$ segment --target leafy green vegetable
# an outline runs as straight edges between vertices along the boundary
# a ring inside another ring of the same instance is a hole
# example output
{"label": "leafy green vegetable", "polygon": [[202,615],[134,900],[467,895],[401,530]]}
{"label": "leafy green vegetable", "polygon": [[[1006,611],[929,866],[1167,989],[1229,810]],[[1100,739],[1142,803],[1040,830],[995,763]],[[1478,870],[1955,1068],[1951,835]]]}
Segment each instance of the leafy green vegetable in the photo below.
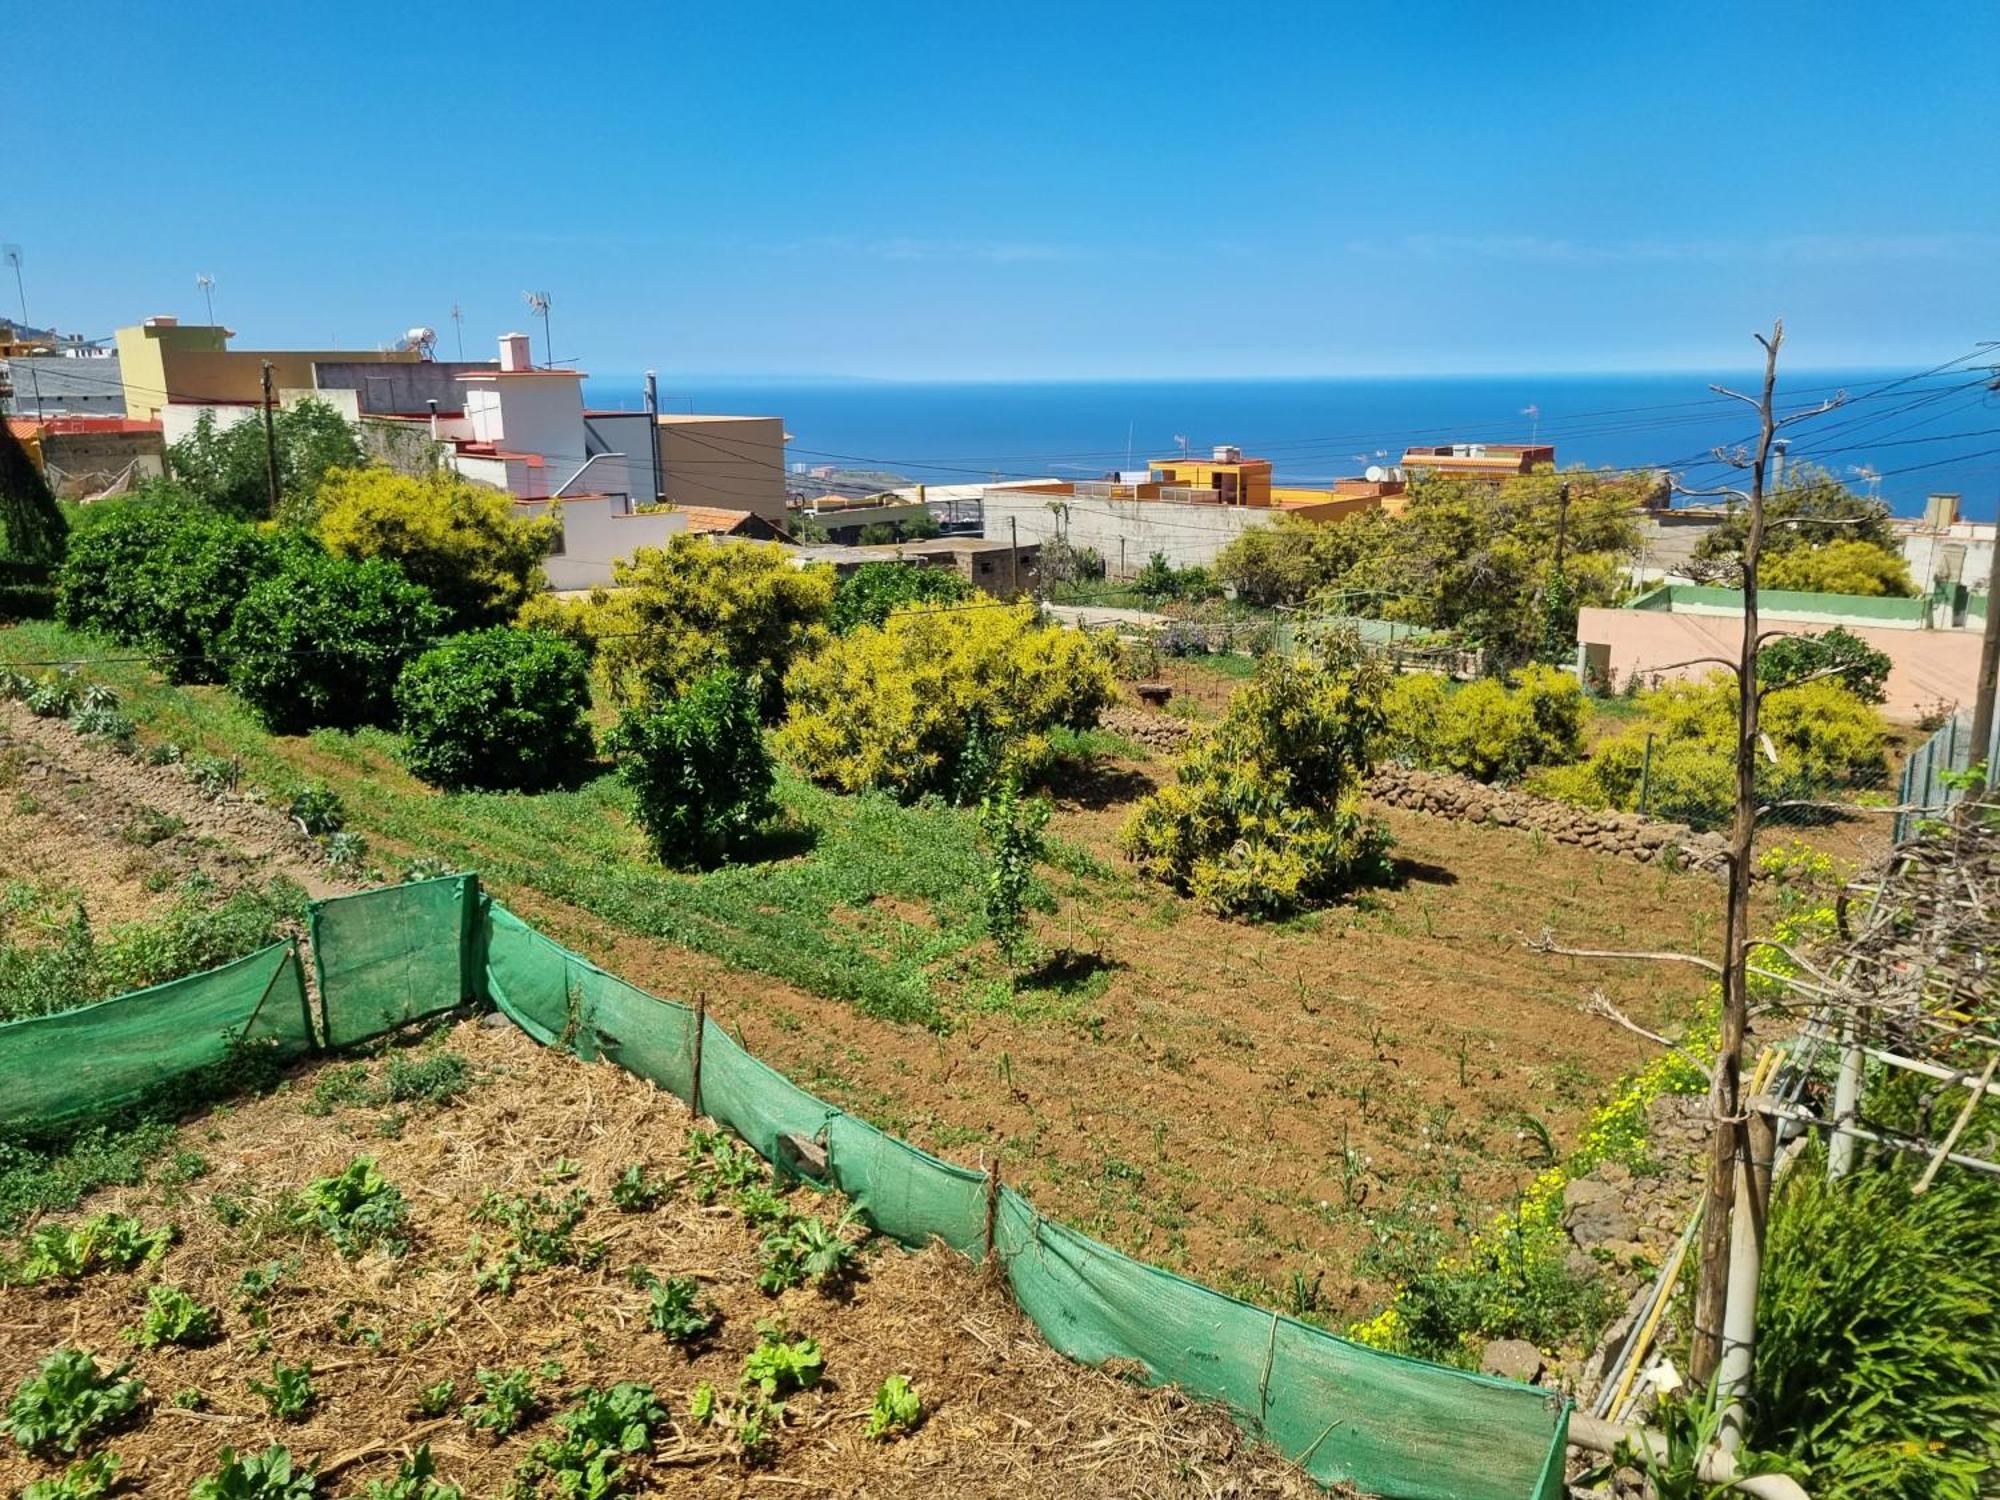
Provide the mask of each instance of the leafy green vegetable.
{"label": "leafy green vegetable", "polygon": [[145,1388],[140,1380],[124,1378],[131,1367],[129,1361],[104,1372],[89,1352],[65,1347],[50,1353],[21,1383],[0,1425],[21,1447],[35,1453],[60,1452],[74,1455],[84,1442],[136,1413]]}
{"label": "leafy green vegetable", "polygon": [[198,1478],[189,1489],[189,1500],[310,1500],[317,1494],[317,1480],[310,1468],[296,1466],[288,1448],[274,1444],[261,1454],[240,1454],[232,1447],[223,1447],[218,1456],[218,1467],[214,1473]]}
{"label": "leafy green vegetable", "polygon": [[220,1333],[220,1318],[215,1309],[198,1302],[182,1288],[157,1283],[148,1289],[148,1306],[135,1340],[144,1348],[154,1349],[163,1344],[196,1347],[212,1342]]}
{"label": "leafy green vegetable", "polygon": [[922,1399],[906,1375],[898,1373],[886,1378],[875,1395],[865,1430],[866,1436],[875,1439],[883,1439],[914,1429],[922,1415]]}

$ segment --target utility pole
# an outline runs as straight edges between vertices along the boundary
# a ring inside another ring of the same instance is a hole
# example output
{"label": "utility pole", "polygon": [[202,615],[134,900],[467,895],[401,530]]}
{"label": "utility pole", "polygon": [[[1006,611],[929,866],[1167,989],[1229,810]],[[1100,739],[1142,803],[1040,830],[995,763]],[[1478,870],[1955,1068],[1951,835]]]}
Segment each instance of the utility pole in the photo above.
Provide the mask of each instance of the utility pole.
{"label": "utility pole", "polygon": [[652,499],[656,504],[661,497],[662,491],[659,452],[658,400],[656,374],[653,370],[646,370],[645,375],[645,405],[649,420],[648,439],[651,461]]}
{"label": "utility pole", "polygon": [[1010,515],[1010,595],[1017,599],[1019,594],[1018,577],[1018,518]]}
{"label": "utility pole", "polygon": [[262,361],[261,375],[263,419],[267,464],[267,478],[270,508],[274,519],[278,514],[280,502],[279,472],[273,409],[273,367],[270,361]]}
{"label": "utility pole", "polygon": [[[1996,678],[2000,676],[2000,546],[1997,546],[1987,582],[1987,604],[1973,720],[1970,754],[1976,766],[1985,760],[1992,745],[1996,694]],[[1989,766],[1981,777],[1981,788],[1991,778],[1993,768]]]}

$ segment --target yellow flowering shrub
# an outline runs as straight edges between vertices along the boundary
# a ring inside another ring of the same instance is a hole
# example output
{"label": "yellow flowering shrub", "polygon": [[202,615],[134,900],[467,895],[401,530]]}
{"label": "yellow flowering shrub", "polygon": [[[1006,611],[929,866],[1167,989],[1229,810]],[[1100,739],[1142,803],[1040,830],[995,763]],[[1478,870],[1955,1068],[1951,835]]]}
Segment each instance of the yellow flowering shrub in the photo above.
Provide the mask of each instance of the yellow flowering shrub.
{"label": "yellow flowering shrub", "polygon": [[972,602],[893,612],[881,626],[860,626],[793,666],[784,684],[790,710],[775,739],[779,756],[815,781],[849,792],[881,787],[905,799],[936,791],[963,801],[977,794],[1002,759],[1031,764],[1040,758],[1044,733],[1053,727],[1090,728],[1115,694],[1112,651],[1097,635],[1039,623],[1034,607]]}

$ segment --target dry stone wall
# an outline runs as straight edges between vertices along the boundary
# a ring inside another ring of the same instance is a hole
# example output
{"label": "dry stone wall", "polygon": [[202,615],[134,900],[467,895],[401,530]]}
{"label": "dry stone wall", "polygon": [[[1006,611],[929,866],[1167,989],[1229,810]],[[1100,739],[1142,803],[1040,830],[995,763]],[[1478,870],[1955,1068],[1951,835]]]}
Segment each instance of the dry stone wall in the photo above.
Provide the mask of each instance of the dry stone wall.
{"label": "dry stone wall", "polygon": [[1453,819],[1542,831],[1552,839],[1648,862],[1669,859],[1688,869],[1721,869],[1726,858],[1727,842],[1720,834],[1697,832],[1682,824],[1648,819],[1634,813],[1592,810],[1507,788],[1490,786],[1460,775],[1388,765],[1379,767],[1369,786],[1370,796],[1384,804]]}

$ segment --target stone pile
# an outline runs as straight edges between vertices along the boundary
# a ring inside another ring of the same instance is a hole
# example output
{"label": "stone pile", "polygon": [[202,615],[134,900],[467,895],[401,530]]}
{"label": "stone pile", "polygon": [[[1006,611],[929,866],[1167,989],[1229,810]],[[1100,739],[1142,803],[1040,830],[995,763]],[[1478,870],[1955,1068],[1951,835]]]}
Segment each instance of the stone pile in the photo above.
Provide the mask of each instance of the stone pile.
{"label": "stone pile", "polygon": [[1449,818],[1539,831],[1558,841],[1611,853],[1648,863],[1668,858],[1681,867],[1700,870],[1723,868],[1728,842],[1717,833],[1698,833],[1683,824],[1648,819],[1634,813],[1592,810],[1509,788],[1490,786],[1460,775],[1383,764],[1370,782],[1369,795],[1383,804]]}

